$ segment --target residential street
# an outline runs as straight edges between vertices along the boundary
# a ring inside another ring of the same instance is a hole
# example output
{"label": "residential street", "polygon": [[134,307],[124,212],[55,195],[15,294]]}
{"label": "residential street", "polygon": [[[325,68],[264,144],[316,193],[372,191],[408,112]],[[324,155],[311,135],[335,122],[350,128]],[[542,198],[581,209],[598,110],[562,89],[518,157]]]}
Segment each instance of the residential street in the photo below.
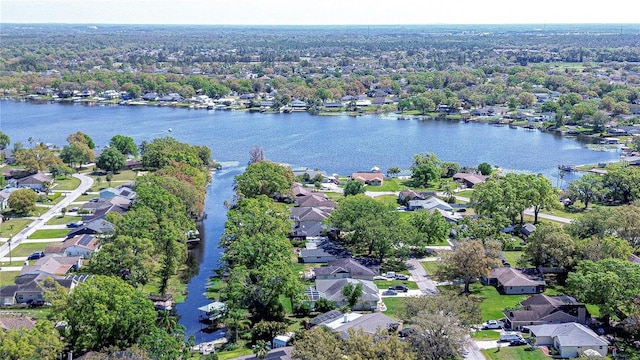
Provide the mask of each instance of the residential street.
{"label": "residential street", "polygon": [[430,279],[427,273],[424,268],[420,264],[420,259],[410,259],[405,262],[413,280],[415,281],[420,289],[424,295],[431,295],[438,294],[439,292],[436,287],[435,282]]}
{"label": "residential street", "polygon": [[[50,219],[59,214],[61,209],[68,206],[83,193],[89,190],[93,184],[93,179],[87,175],[81,174],[72,174],[73,177],[80,179],[81,183],[76,189],[70,192],[64,192],[62,200],[57,204],[53,206],[44,214],[35,220],[24,229],[18,233],[13,235],[11,239],[11,249],[14,249],[18,246],[32,234],[39,229],[41,229]],[[5,257],[9,252],[9,245],[5,242],[0,248],[0,258]],[[6,241],[8,239],[2,239]]]}

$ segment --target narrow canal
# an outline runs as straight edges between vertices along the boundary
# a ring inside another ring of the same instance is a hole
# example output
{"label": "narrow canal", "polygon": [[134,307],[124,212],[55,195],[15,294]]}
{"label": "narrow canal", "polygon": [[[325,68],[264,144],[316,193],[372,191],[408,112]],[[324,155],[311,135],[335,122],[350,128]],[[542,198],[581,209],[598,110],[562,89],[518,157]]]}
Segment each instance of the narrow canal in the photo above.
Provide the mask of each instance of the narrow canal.
{"label": "narrow canal", "polygon": [[222,170],[216,171],[213,175],[213,179],[208,188],[205,204],[205,211],[207,216],[200,227],[200,236],[202,240],[199,246],[190,251],[188,262],[194,273],[189,282],[187,288],[188,293],[185,302],[177,304],[177,311],[180,319],[179,323],[186,328],[186,339],[193,335],[196,343],[206,342],[225,336],[223,329],[213,332],[204,331],[207,326],[200,322],[198,308],[211,302],[206,296],[205,291],[210,278],[219,267],[219,262],[222,252],[218,245],[223,232],[226,219],[225,201],[231,201],[233,197],[233,183],[234,177],[243,171],[243,167],[229,163],[225,163]]}

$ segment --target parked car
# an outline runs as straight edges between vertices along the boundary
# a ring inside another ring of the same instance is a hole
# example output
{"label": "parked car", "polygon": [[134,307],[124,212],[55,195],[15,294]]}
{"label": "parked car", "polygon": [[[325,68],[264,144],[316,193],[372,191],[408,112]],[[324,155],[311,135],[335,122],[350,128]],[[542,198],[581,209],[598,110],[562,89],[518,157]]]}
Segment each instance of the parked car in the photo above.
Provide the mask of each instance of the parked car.
{"label": "parked car", "polygon": [[387,280],[389,279],[385,276],[381,275],[377,275],[373,277],[373,280]]}
{"label": "parked car", "polygon": [[499,337],[499,341],[511,342],[512,341],[519,341],[523,339],[522,335],[516,332],[502,332]]}
{"label": "parked car", "polygon": [[384,296],[394,296],[399,294],[394,290],[390,289],[389,289],[382,292],[383,297]]}
{"label": "parked car", "polygon": [[84,224],[83,221],[79,221],[75,222],[68,223],[65,225],[69,228],[76,228],[82,226]]}
{"label": "parked car", "polygon": [[503,328],[504,324],[502,321],[492,320],[488,320],[488,321],[482,324],[482,329],[499,329]]}
{"label": "parked car", "polygon": [[42,251],[36,251],[38,252],[34,252],[28,256],[27,260],[37,260],[45,256],[45,253]]}
{"label": "parked car", "polygon": [[417,329],[416,331],[414,328],[408,327],[399,331],[399,336],[400,338],[404,338],[413,334],[417,333]]}
{"label": "parked car", "polygon": [[404,274],[396,274],[395,279],[398,280],[409,280],[409,276]]}
{"label": "parked car", "polygon": [[69,212],[77,212],[79,209],[76,207],[72,207],[74,208],[69,209]]}
{"label": "parked car", "polygon": [[395,272],[391,271],[389,272],[384,273],[386,274],[382,274],[388,278],[392,279],[395,278],[396,274]]}
{"label": "parked car", "polygon": [[409,290],[407,286],[403,285],[394,285],[396,286],[391,286],[387,289],[389,290],[393,290],[399,292],[406,292]]}
{"label": "parked car", "polygon": [[526,345],[528,344],[527,340],[523,338],[518,338],[520,339],[516,339],[509,342],[510,346],[519,346]]}

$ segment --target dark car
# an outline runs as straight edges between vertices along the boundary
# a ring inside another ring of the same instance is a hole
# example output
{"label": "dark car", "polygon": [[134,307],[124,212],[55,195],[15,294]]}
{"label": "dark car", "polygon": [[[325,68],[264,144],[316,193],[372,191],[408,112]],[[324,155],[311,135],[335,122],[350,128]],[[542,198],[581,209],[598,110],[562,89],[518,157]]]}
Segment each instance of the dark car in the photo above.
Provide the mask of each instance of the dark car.
{"label": "dark car", "polygon": [[394,296],[398,294],[395,290],[388,289],[388,290],[383,291],[382,294],[384,296]]}
{"label": "dark car", "polygon": [[83,221],[76,221],[78,222],[73,222],[66,224],[66,227],[71,228],[76,228],[82,226],[84,224]]}
{"label": "dark car", "polygon": [[28,256],[27,260],[37,260],[45,256],[45,253],[42,251],[36,251],[38,252],[34,252]]}
{"label": "dark car", "polygon": [[520,339],[510,341],[510,346],[519,346],[528,344],[528,343],[524,338],[520,338]]}
{"label": "dark car", "polygon": [[417,333],[417,330],[413,328],[409,327],[407,328],[405,328],[399,331],[399,337],[404,338],[416,333]]}
{"label": "dark car", "polygon": [[409,290],[407,286],[403,285],[394,285],[396,286],[391,286],[387,289],[392,290],[394,290],[400,292],[407,292]]}

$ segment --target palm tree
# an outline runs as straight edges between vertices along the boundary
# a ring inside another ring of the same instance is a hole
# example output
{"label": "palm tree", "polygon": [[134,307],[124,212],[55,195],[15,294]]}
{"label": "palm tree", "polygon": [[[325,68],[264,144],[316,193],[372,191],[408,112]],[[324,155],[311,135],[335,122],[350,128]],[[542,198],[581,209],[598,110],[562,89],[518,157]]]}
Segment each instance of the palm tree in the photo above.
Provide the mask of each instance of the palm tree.
{"label": "palm tree", "polygon": [[233,342],[236,343],[238,342],[239,331],[249,329],[251,323],[249,319],[247,318],[245,314],[238,310],[231,310],[225,315],[224,321],[225,325],[233,332],[235,341]]}
{"label": "palm tree", "polygon": [[170,311],[159,311],[158,314],[156,321],[158,327],[165,329],[168,333],[173,331],[177,324],[177,320],[175,316],[171,315]]}
{"label": "palm tree", "polygon": [[261,360],[265,358],[268,353],[270,349],[268,343],[263,340],[258,340],[254,346],[253,344],[253,351],[257,358]]}

